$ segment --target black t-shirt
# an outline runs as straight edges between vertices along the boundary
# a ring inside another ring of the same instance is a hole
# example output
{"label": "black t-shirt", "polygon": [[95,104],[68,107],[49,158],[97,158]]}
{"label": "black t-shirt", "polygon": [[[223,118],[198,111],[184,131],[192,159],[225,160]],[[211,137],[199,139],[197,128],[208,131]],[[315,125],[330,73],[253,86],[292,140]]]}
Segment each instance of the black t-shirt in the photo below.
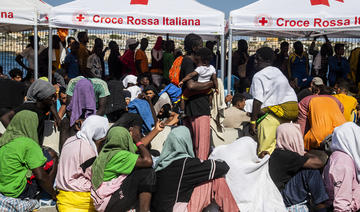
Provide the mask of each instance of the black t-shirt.
{"label": "black t-shirt", "polygon": [[311,91],[307,88],[306,88],[302,90],[297,94],[298,102],[299,102],[304,98],[308,96],[313,95],[312,92],[313,91]]}
{"label": "black t-shirt", "polygon": [[26,94],[26,87],[24,83],[23,82],[19,82],[8,79],[0,79],[0,100],[1,98],[0,104],[0,108],[4,108],[11,109],[15,108],[19,106],[24,102],[24,98]]}
{"label": "black t-shirt", "polygon": [[272,154],[269,161],[269,172],[272,179],[279,190],[283,190],[285,186],[285,185],[298,171],[302,169],[303,166],[308,159],[308,157],[306,156],[302,156],[295,152],[290,151],[286,150],[276,149],[275,150]]}
{"label": "black t-shirt", "polygon": [[[196,186],[207,181],[221,177],[227,173],[230,167],[224,162],[209,160],[202,162],[197,158],[187,158],[184,170],[183,178],[182,178],[177,202],[189,202],[194,188]],[[162,170],[156,173],[157,179],[157,187],[155,192],[152,197],[152,211],[163,212],[171,212],[175,203],[178,187],[185,158],[172,162],[169,166]]]}
{"label": "black t-shirt", "polygon": [[45,126],[46,112],[45,112],[40,109],[36,107],[36,103],[25,103],[20,106],[14,109],[15,114],[23,110],[28,110],[37,113],[39,121],[38,128],[37,128],[39,140],[39,145],[42,146],[44,139],[44,130]]}
{"label": "black t-shirt", "polygon": [[[186,101],[185,106],[185,114],[190,117],[196,117],[206,115],[210,115],[209,97],[205,94],[199,94],[197,95],[192,96]],[[180,80],[181,80],[188,74],[192,72],[196,69],[196,64],[192,61],[190,57],[185,56],[182,62],[180,73]],[[198,77],[199,76],[197,76],[192,79],[197,82]],[[184,89],[186,89],[186,82],[183,88]]]}

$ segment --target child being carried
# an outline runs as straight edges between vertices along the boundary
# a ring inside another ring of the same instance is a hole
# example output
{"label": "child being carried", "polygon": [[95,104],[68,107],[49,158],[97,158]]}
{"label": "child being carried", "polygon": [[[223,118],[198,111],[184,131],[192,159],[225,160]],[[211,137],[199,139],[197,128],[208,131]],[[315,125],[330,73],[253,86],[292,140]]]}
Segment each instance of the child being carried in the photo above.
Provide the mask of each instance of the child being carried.
{"label": "child being carried", "polygon": [[[216,74],[216,70],[215,70],[214,66],[210,65],[210,61],[212,60],[213,56],[213,54],[210,49],[206,48],[200,48],[195,54],[195,61],[197,65],[197,68],[192,72],[188,74],[180,81],[178,86],[181,87],[189,80],[194,78],[194,77],[198,76],[198,78],[197,82],[202,82],[200,83],[208,82],[212,80],[214,84],[215,92],[218,93],[218,86]],[[181,111],[183,112],[185,108],[185,102],[189,97],[200,94],[211,94],[212,90],[211,89],[199,91],[192,91],[186,88],[184,88],[182,96],[180,106]],[[209,95],[210,106],[211,104],[213,95]]]}

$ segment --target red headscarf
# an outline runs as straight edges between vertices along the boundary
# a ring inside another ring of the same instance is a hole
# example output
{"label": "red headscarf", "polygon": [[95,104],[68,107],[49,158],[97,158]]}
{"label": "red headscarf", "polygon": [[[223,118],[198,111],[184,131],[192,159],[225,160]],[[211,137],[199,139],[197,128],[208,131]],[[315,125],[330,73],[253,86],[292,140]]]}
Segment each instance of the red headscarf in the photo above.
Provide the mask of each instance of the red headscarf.
{"label": "red headscarf", "polygon": [[157,39],[157,40],[154,47],[152,48],[158,51],[161,50],[162,46],[162,42],[163,40],[161,36],[160,35]]}

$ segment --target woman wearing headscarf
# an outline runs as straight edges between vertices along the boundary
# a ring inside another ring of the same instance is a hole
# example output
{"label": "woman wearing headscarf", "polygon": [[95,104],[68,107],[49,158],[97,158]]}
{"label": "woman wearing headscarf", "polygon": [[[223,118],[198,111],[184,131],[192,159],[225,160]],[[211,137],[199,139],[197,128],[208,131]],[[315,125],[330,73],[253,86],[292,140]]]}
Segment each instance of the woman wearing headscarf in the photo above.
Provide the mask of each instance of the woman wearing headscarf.
{"label": "woman wearing headscarf", "polygon": [[152,50],[151,51],[151,60],[152,62],[150,71],[152,74],[153,81],[156,86],[160,86],[161,81],[163,72],[163,52],[164,54],[163,47],[163,40],[161,36],[160,35],[157,39],[155,44]]}
{"label": "woman wearing headscarf", "polygon": [[304,144],[306,150],[316,149],[320,147],[321,142],[329,135],[333,133],[334,128],[343,124],[346,122],[345,118],[343,114],[340,110],[338,104],[333,99],[326,96],[319,96],[311,99],[309,106],[308,118],[310,127],[309,131],[305,134],[304,139]]}
{"label": "woman wearing headscarf", "polygon": [[154,105],[155,105],[159,98],[158,91],[155,87],[155,86],[152,85],[148,85],[148,86],[144,88],[143,92],[151,101],[153,106]]}
{"label": "woman wearing headscarf", "polygon": [[267,155],[263,158],[259,158],[257,154],[257,143],[250,137],[243,137],[230,144],[216,147],[210,156],[211,159],[217,159],[225,161],[229,165],[230,169],[225,178],[228,185],[240,211],[263,212],[285,212],[286,210],[280,193],[271,179],[269,173],[269,156]]}
{"label": "woman wearing headscarf", "polygon": [[122,82],[126,91],[127,89],[131,94],[131,101],[137,98],[140,93],[141,95],[141,89],[138,85],[137,87],[137,77],[133,75],[127,75],[123,80]]}
{"label": "woman wearing headscarf", "polygon": [[[150,210],[151,192],[153,192],[155,187],[155,173],[152,167],[152,159],[149,152],[141,141],[135,144],[128,130],[122,127],[112,127],[108,133],[106,143],[96,159],[92,167],[92,185],[91,196],[94,202],[97,211],[127,211],[138,205],[139,211],[146,212]],[[135,153],[138,151],[140,154]]]}
{"label": "woman wearing headscarf", "polygon": [[288,123],[284,123],[277,128],[276,137],[276,148],[270,157],[269,164],[269,172],[272,179],[282,195],[284,203],[289,211],[299,210],[304,211],[309,211],[309,205],[308,198],[316,207],[316,211],[326,211],[324,203],[328,198],[322,178],[319,169],[323,167],[324,163],[316,156],[305,152],[303,138],[298,124]]}
{"label": "woman wearing headscarf", "polygon": [[[4,134],[0,139],[0,208],[5,207],[3,211],[7,211],[12,204],[20,204],[14,207],[17,209],[24,209],[24,211],[30,211],[35,208],[26,208],[31,205],[19,201],[22,200],[34,199],[37,194],[37,190],[34,191],[33,186],[27,182],[28,171],[31,170],[35,176],[38,185],[44,190],[51,195],[52,199],[56,199],[56,194],[52,186],[54,181],[57,169],[57,156],[53,156],[54,166],[48,175],[44,170],[43,167],[47,160],[44,156],[41,148],[38,143],[38,137],[37,133],[38,119],[37,114],[28,110],[23,110],[15,115]],[[17,198],[17,200],[6,203],[8,197]]]}
{"label": "woman wearing headscarf", "polygon": [[91,166],[100,151],[108,130],[109,128],[109,123],[107,119],[103,117],[95,115],[90,115],[83,123],[80,130],[76,135],[68,138],[63,147],[59,162],[58,171],[56,178],[56,186],[59,192],[57,196],[57,207],[60,212],[72,212],[70,211],[86,212],[95,211],[90,195],[91,181]]}
{"label": "woman wearing headscarf", "polygon": [[68,126],[63,126],[60,132],[60,151],[63,145],[68,138],[76,134],[77,131],[80,130],[81,122],[89,116],[96,114],[96,102],[94,90],[93,85],[90,80],[84,78],[84,79],[79,80],[75,87],[74,92],[69,105],[67,107],[67,117],[70,117],[70,122]]}
{"label": "woman wearing headscarf", "polygon": [[360,127],[351,122],[348,122],[336,128],[335,129],[332,138],[331,148],[333,152],[331,155],[323,173],[325,183],[330,199],[329,203],[332,207],[334,212],[354,212],[360,210],[360,132]]}
{"label": "woman wearing headscarf", "polygon": [[55,105],[56,97],[56,90],[52,84],[44,80],[38,79],[29,87],[26,99],[28,100],[24,104],[5,114],[0,119],[5,128],[8,126],[14,115],[23,110],[29,110],[37,113],[38,119],[38,127],[37,132],[39,137],[38,138],[39,144],[42,145],[44,138],[44,127],[45,127],[44,123],[48,112],[51,111],[55,118],[58,124],[60,123],[60,119],[57,113]]}
{"label": "woman wearing headscarf", "polygon": [[[211,198],[214,198],[217,204],[221,207],[222,211],[239,211],[232,196],[228,195],[224,181],[213,183],[213,188],[207,193],[201,194],[206,197],[204,202],[197,202],[200,210],[194,210],[188,207],[188,203],[192,194],[194,187],[201,184],[223,176],[228,172],[229,168],[225,162],[212,160],[208,160],[202,161],[195,157],[190,132],[185,126],[173,128],[166,140],[162,151],[159,158],[156,163],[155,168],[157,179],[157,184],[156,193],[154,193],[152,203],[152,210],[157,212],[170,211],[201,211],[211,202]],[[214,197],[211,191],[215,193]],[[223,190],[220,192],[219,188]]]}

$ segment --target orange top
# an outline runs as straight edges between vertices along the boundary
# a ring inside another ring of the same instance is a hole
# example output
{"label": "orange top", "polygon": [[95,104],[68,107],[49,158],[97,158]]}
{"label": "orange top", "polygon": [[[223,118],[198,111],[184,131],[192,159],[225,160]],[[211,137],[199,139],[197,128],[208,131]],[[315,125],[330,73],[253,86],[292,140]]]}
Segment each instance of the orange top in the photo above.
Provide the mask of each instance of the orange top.
{"label": "orange top", "polygon": [[140,65],[141,73],[149,72],[148,71],[148,60],[147,56],[143,50],[139,49],[136,52],[135,57],[135,61],[140,61]]}

